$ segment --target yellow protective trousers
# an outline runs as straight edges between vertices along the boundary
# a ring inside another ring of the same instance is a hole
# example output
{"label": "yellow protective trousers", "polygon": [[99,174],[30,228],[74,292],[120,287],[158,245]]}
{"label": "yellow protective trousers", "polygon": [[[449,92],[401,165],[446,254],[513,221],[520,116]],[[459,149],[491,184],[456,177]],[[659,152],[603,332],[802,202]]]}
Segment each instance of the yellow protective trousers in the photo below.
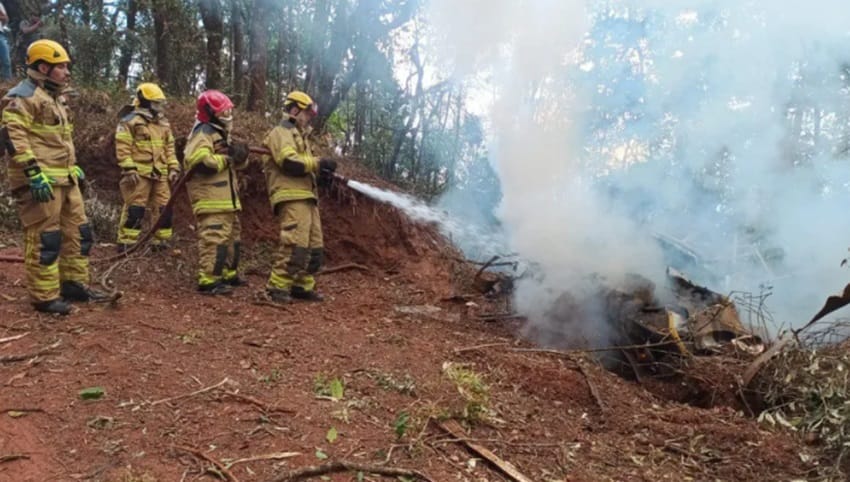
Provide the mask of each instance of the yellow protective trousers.
{"label": "yellow protective trousers", "polygon": [[[120,191],[124,202],[118,228],[117,243],[128,245],[133,244],[138,240],[147,208],[150,209],[154,220],[160,216],[171,195],[168,182],[166,178],[154,179],[139,176],[136,185],[131,184],[127,176],[123,176],[119,184]],[[170,240],[173,234],[173,221],[170,213],[155,234],[155,243],[162,243]]]}
{"label": "yellow protective trousers", "polygon": [[82,196],[77,185],[53,186],[53,199],[48,202],[40,203],[33,200],[29,189],[19,189],[16,196],[20,219],[24,229],[25,263],[27,285],[32,302],[38,303],[60,298],[60,281],[75,281],[87,285],[89,281],[89,254],[94,242],[92,229],[86,218]]}
{"label": "yellow protective trousers", "polygon": [[241,227],[237,211],[220,213],[196,214],[199,258],[198,286],[207,286],[220,281],[228,281],[237,277],[239,261],[241,256]]}
{"label": "yellow protective trousers", "polygon": [[322,230],[318,205],[316,199],[280,202],[274,207],[279,228],[280,237],[277,255],[267,285],[269,289],[290,290],[294,285],[306,291],[315,290],[315,275],[321,267],[324,255]]}

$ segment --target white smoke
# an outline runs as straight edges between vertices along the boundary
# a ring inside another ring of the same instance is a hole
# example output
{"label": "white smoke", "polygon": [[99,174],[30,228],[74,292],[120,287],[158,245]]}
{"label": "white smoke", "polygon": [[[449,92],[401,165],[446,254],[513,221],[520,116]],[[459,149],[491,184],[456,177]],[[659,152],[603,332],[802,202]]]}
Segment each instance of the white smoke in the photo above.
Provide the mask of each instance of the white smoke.
{"label": "white smoke", "polygon": [[[563,290],[580,294],[588,289],[587,280],[601,276],[615,285],[634,272],[661,283],[665,262],[652,233],[661,232],[683,241],[700,253],[717,278],[704,277],[713,289],[759,291],[764,283],[774,286],[770,304],[780,322],[800,325],[813,314],[828,294],[841,288],[848,278],[837,266],[850,242],[850,225],[842,217],[850,205],[850,170],[835,155],[848,128],[848,79],[842,73],[843,62],[850,62],[850,10],[836,0],[687,1],[631,0],[586,3],[578,0],[471,1],[431,0],[430,18],[440,37],[439,47],[460,78],[488,72],[498,96],[490,113],[491,153],[501,181],[502,201],[497,211],[513,250],[541,267],[541,276],[522,282],[517,295],[517,306],[535,323],[546,323],[545,311]],[[584,326],[585,336],[600,327]]]}

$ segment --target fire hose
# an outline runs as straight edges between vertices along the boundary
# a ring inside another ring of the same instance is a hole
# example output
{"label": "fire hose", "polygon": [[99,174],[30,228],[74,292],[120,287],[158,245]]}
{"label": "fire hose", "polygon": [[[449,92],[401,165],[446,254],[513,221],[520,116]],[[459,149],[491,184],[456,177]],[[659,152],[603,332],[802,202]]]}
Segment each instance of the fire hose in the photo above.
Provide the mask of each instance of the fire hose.
{"label": "fire hose", "polygon": [[[196,168],[192,168],[184,173],[171,187],[171,195],[168,201],[161,211],[159,216],[150,228],[134,243],[122,252],[105,258],[94,260],[94,262],[101,263],[111,263],[123,259],[140,250],[149,242],[156,232],[170,215],[179,192],[193,176]],[[271,153],[267,148],[260,146],[249,146],[249,152],[253,154],[264,155],[270,155]],[[0,257],[0,262],[23,263],[24,259],[19,256],[12,256],[4,255]],[[349,179],[336,173],[333,173],[333,179],[340,181],[343,185],[347,185]]]}

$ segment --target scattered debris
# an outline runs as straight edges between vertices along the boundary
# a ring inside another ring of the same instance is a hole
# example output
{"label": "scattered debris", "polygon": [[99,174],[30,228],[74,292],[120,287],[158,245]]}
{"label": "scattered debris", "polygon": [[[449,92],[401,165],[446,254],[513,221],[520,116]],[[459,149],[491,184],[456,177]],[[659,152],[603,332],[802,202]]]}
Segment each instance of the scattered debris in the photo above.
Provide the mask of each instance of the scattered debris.
{"label": "scattered debris", "polygon": [[318,466],[309,466],[286,473],[273,479],[268,482],[293,482],[340,472],[359,472],[365,474],[375,474],[392,477],[396,477],[400,478],[404,477],[416,479],[428,482],[433,482],[433,480],[425,474],[416,470],[388,467],[376,465],[363,464],[344,460],[341,460]]}
{"label": "scattered debris", "polygon": [[445,431],[460,441],[473,452],[484,458],[506,475],[516,482],[532,482],[531,479],[522,474],[513,464],[502,459],[488,449],[478,444],[467,439],[465,432],[458,422],[454,420],[447,420],[439,423],[439,426]]}
{"label": "scattered debris", "polygon": [[223,380],[216,384],[190,393],[168,398],[163,399],[151,402],[150,406],[155,406],[160,404],[174,401],[195,396],[201,394],[206,393],[221,387],[226,384],[232,382],[227,376]]}

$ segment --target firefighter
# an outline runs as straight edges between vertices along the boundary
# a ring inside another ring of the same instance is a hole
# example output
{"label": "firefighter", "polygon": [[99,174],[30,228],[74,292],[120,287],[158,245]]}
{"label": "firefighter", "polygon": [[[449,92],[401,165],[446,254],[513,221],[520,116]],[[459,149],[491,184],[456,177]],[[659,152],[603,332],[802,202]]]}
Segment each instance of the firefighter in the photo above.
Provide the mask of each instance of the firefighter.
{"label": "firefighter", "polygon": [[28,290],[35,309],[42,312],[65,315],[70,312],[69,301],[99,301],[107,297],[89,287],[89,255],[94,242],[92,227],[86,217],[79,184],[84,178],[83,170],[76,164],[75,150],[72,137],[73,121],[65,98],[61,93],[70,80],[70,59],[66,51],[58,42],[38,39],[27,48],[27,78],[10,90],[2,100],[2,122],[8,134],[7,149],[12,155],[8,173],[9,183],[16,200],[21,222],[24,228],[25,266]]}
{"label": "firefighter", "polygon": [[294,91],[288,94],[284,103],[284,120],[266,135],[263,144],[272,154],[264,157],[264,170],[270,202],[276,218],[280,236],[278,252],[266,286],[268,295],[274,302],[287,303],[293,298],[311,301],[323,301],[323,296],[317,292],[314,276],[321,267],[324,255],[322,230],[318,205],[317,184],[330,180],[337,166],[335,161],[327,159],[317,160],[312,154],[306,136],[309,124],[319,111],[316,103],[304,92]]}
{"label": "firefighter", "polygon": [[[153,83],[142,83],[137,87],[131,112],[121,118],[115,133],[116,154],[122,173],[119,186],[124,202],[118,228],[118,251],[122,252],[131,245],[135,244],[139,236],[147,207],[160,216],[171,195],[169,185],[179,179],[180,167],[175,155],[174,140],[170,124],[162,112],[166,98],[160,87]],[[166,247],[172,236],[172,221],[170,211],[155,233],[153,244],[154,249]]]}
{"label": "firefighter", "polygon": [[232,287],[246,284],[238,275],[238,266],[241,252],[239,212],[241,208],[238,191],[237,168],[244,167],[248,156],[248,145],[230,141],[233,102],[226,95],[216,90],[207,90],[198,97],[196,108],[196,122],[188,138],[184,158],[184,168],[192,176],[186,184],[195,217],[199,254],[198,291],[212,296],[232,293]]}

